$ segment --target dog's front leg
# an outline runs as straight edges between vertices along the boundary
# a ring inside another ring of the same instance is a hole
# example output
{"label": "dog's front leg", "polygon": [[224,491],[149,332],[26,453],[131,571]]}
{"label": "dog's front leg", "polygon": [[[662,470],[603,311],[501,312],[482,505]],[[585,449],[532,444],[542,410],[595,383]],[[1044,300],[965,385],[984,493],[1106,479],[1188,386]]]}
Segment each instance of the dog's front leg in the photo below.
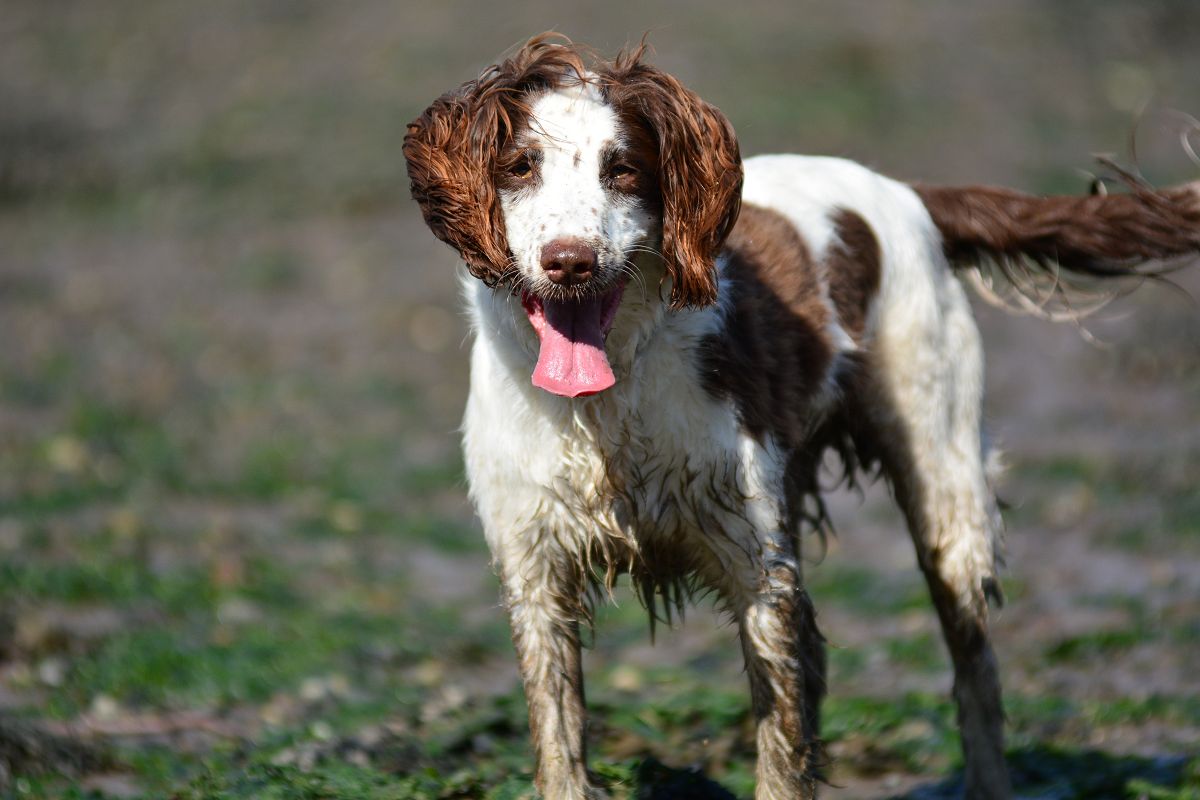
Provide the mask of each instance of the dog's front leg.
{"label": "dog's front leg", "polygon": [[758,754],[756,800],[809,800],[815,796],[820,756],[817,726],[819,700],[824,691],[823,648],[810,599],[801,586],[795,559],[783,558],[765,567],[759,585],[747,596],[739,615],[740,636],[751,686],[753,708],[757,722],[757,744]]}
{"label": "dog's front leg", "polygon": [[505,592],[512,630],[512,637],[519,661],[529,713],[530,728],[536,757],[536,784],[545,800],[592,800],[605,796],[589,783],[587,774],[585,732],[586,716],[579,633],[582,588],[577,581],[565,581],[548,573],[554,572],[543,563],[541,570],[518,569],[504,575]]}

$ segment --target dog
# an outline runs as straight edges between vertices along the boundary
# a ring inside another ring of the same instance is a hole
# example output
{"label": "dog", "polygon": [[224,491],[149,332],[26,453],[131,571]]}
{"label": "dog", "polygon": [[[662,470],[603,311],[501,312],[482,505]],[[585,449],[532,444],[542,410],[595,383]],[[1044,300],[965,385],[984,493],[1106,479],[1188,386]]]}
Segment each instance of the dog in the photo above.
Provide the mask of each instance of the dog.
{"label": "dog", "polygon": [[498,572],[527,698],[538,789],[549,800],[604,797],[587,772],[580,636],[595,602],[626,572],[652,617],[668,619],[696,588],[713,591],[738,626],[756,722],[757,799],[812,798],[822,773],[818,707],[826,686],[824,645],[801,577],[800,532],[826,524],[817,475],[827,450],[842,455],[849,475],[882,473],[905,516],[951,656],[968,797],[995,800],[1012,795],[1003,755],[1001,690],[987,628],[989,600],[999,601],[1000,524],[981,424],[982,354],[980,339],[960,278],[986,259],[1002,266],[1001,275],[1081,276],[1101,281],[1137,274],[1141,263],[1200,253],[1200,182],[1159,192],[1130,178],[1127,192],[1040,198],[1000,188],[906,185],[842,159],[773,154],[742,160],[731,122],[673,77],[647,63],[644,44],[606,61],[559,37],[545,33],[433,104],[409,126],[403,145],[413,194],[432,233],[455,249],[466,264],[465,293],[474,329],[463,443],[470,488]]}

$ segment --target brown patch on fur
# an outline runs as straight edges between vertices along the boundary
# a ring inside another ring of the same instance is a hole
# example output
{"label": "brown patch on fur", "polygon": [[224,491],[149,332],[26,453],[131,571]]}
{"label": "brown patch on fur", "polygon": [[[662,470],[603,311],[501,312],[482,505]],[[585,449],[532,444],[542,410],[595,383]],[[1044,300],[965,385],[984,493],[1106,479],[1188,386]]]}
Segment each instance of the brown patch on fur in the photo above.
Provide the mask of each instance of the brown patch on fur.
{"label": "brown patch on fur", "polygon": [[672,284],[670,303],[676,308],[708,305],[716,301],[717,281],[715,258],[738,217],[743,174],[737,138],[727,117],[686,88],[675,78],[641,61],[646,49],[645,45],[621,54],[612,63],[596,67],[610,101],[625,120],[635,120],[652,132],[657,152],[658,177],[664,210],[662,252]]}
{"label": "brown patch on fur", "polygon": [[779,213],[747,204],[727,243],[730,301],[723,330],[708,337],[701,344],[702,384],[712,395],[734,399],[744,428],[759,440],[771,433],[786,447],[803,446],[813,429],[812,401],[832,364],[834,349],[826,333],[830,310],[822,298],[818,272],[807,246],[793,225]]}
{"label": "brown patch on fur", "polygon": [[826,333],[829,309],[820,294],[820,282],[825,275],[829,297],[843,327],[857,341],[863,341],[870,304],[878,293],[882,271],[882,257],[877,237],[864,218],[843,208],[832,217],[838,239],[829,246],[823,272],[817,268],[796,228],[777,212],[747,205],[727,245],[731,257],[727,272],[734,297],[724,330],[703,343],[703,384],[711,393],[736,399],[744,427],[757,438],[769,432],[793,450],[786,473],[788,528],[797,532],[807,528],[823,533],[831,529],[818,476],[826,451],[833,450],[843,462],[842,480],[853,486],[859,473],[872,473],[879,467],[879,446],[859,421],[853,404],[867,351],[843,354],[843,366],[836,377],[843,400],[821,418],[814,418],[811,402],[832,365],[833,347]]}
{"label": "brown patch on fur", "polygon": [[828,290],[843,328],[857,341],[862,341],[870,304],[879,289],[881,274],[881,254],[878,240],[868,223],[859,214],[841,208],[833,217],[837,240],[830,248],[825,261]]}
{"label": "brown patch on fur", "polygon": [[662,193],[659,179],[658,148],[654,133],[640,117],[627,110],[619,114],[619,122],[622,138],[607,149],[602,155],[602,182],[608,191],[638,198],[645,210],[662,219]]}
{"label": "brown patch on fur", "polygon": [[914,186],[941,233],[946,256],[957,265],[972,265],[982,256],[1005,259],[1026,257],[1044,266],[1056,263],[1068,270],[1093,277],[1118,277],[1138,274],[1134,267],[1143,261],[1200,253],[1200,200],[1191,185],[1156,191],[1124,172],[1120,175],[1129,187],[1128,193],[1038,197],[1003,188],[979,186],[959,187]]}
{"label": "brown patch on fur", "polygon": [[543,155],[539,149],[527,148],[519,135],[502,147],[496,156],[493,172],[495,179],[496,189],[501,192],[511,192],[534,189],[541,185],[541,170]]}

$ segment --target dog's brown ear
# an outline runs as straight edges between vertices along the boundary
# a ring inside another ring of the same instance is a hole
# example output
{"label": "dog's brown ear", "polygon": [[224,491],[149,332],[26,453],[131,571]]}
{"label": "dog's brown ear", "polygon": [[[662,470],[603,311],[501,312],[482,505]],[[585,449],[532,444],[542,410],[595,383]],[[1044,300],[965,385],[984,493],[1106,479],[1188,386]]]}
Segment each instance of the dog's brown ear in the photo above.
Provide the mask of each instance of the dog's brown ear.
{"label": "dog's brown ear", "polygon": [[658,147],[658,168],[663,208],[663,253],[668,275],[672,280],[671,301],[672,307],[703,306],[717,301],[716,255],[737,219],[740,208],[743,173],[737,138],[727,118],[673,77],[641,61],[644,46],[619,56],[603,74],[609,100],[625,115],[637,118],[652,132]]}
{"label": "dog's brown ear", "polygon": [[507,244],[498,200],[492,178],[493,165],[502,135],[495,99],[486,100],[478,81],[473,81],[440,97],[408,127],[403,146],[413,197],[420,206],[425,221],[436,236],[456,249],[474,275],[490,283],[498,282],[507,260]]}
{"label": "dog's brown ear", "polygon": [[485,70],[480,77],[437,99],[424,113],[408,126],[403,147],[414,197],[434,235],[457,249],[473,274],[492,285],[502,279],[509,257],[503,218],[494,179],[496,161],[528,114],[527,97],[539,90],[582,79],[586,71],[576,48],[566,39],[552,32],[531,38],[508,59]]}

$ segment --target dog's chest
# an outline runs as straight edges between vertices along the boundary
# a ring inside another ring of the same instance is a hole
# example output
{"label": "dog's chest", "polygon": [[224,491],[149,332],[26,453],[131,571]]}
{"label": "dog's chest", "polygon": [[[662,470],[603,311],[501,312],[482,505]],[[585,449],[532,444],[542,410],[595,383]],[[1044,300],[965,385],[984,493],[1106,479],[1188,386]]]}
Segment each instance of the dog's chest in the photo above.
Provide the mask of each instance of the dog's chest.
{"label": "dog's chest", "polygon": [[556,492],[566,498],[560,523],[582,527],[598,525],[610,534],[633,538],[640,544],[654,537],[679,536],[695,525],[708,507],[728,504],[726,496],[735,494],[736,449],[718,445],[725,421],[710,414],[692,414],[697,423],[689,426],[679,418],[688,412],[678,408],[666,415],[659,408],[627,410],[613,407],[617,404],[598,404],[577,413],[562,440],[562,468],[556,482]]}
{"label": "dog's chest", "polygon": [[561,527],[596,528],[644,546],[650,539],[681,538],[718,510],[738,502],[740,462],[733,415],[722,406],[694,396],[687,402],[657,405],[647,408],[630,408],[619,402],[592,403],[577,409],[560,439],[560,468],[553,482],[555,494],[561,498],[557,522]]}
{"label": "dog's chest", "polygon": [[513,384],[488,377],[494,360],[476,359],[464,436],[467,465],[473,495],[494,552],[517,542],[543,538],[579,553],[596,551],[616,560],[664,551],[693,540],[698,533],[745,524],[745,504],[764,464],[761,448],[740,431],[733,405],[706,394],[691,371],[682,369],[678,358],[660,364],[647,357],[641,369],[598,397],[569,401],[522,389],[516,397],[492,390],[495,386]]}

